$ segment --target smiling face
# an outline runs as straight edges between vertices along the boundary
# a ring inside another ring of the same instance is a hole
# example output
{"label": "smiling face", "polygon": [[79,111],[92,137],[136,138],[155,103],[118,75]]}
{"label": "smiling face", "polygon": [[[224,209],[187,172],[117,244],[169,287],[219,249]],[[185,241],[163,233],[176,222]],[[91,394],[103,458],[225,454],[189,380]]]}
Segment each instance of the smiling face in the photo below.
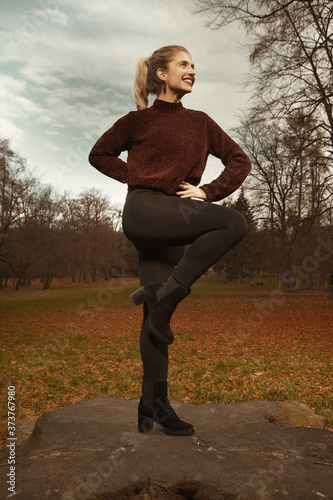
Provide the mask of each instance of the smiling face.
{"label": "smiling face", "polygon": [[179,102],[184,95],[191,92],[195,81],[195,72],[193,63],[190,55],[186,52],[177,52],[174,57],[170,62],[166,70],[158,69],[157,72],[158,77],[166,83],[158,97],[159,99],[166,100],[170,102]]}

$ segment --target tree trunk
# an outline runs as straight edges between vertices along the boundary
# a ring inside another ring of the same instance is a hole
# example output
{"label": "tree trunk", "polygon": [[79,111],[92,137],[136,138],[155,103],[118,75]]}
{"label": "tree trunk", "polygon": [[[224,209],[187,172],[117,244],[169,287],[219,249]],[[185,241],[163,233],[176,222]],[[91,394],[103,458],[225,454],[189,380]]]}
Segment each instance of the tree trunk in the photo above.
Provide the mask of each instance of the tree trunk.
{"label": "tree trunk", "polygon": [[44,282],[43,289],[49,289],[53,278],[53,274],[49,274],[45,276]]}

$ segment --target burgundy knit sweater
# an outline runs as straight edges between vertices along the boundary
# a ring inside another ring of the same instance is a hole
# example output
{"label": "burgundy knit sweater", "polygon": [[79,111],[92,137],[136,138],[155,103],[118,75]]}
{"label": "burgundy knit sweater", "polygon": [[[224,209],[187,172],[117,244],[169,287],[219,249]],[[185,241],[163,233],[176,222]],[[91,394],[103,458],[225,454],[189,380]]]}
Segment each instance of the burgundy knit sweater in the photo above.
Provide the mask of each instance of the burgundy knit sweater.
{"label": "burgundy knit sweater", "polygon": [[[161,191],[167,194],[175,194],[178,190],[180,183],[184,181],[196,186],[199,184],[206,165],[208,155],[211,154],[221,159],[225,167],[220,176],[210,183],[200,186],[207,196],[207,201],[217,201],[223,199],[239,188],[251,170],[250,160],[241,148],[204,112],[185,109],[181,103],[171,103],[156,99],[153,105],[147,109],[131,112],[117,121],[112,127],[101,136],[92,149],[89,156],[90,163],[102,173],[119,181],[128,184],[129,188],[142,187]],[[127,162],[122,161],[119,156],[122,151],[128,151]]]}

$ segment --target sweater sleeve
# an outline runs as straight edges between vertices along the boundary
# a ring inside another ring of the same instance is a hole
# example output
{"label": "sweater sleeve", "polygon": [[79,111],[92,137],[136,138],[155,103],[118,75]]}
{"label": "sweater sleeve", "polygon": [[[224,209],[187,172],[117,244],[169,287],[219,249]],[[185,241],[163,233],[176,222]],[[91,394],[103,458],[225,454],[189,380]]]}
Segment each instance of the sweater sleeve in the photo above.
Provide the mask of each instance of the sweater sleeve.
{"label": "sweater sleeve", "polygon": [[218,201],[227,197],[239,188],[251,170],[251,163],[245,152],[221,129],[217,123],[207,116],[207,136],[209,153],[220,159],[225,167],[220,176],[215,179],[211,183],[200,186],[207,196],[207,201]]}
{"label": "sweater sleeve", "polygon": [[118,158],[122,151],[127,151],[130,147],[130,139],[132,128],[132,112],[119,119],[109,130],[108,130],[99,138],[89,154],[89,160],[90,164],[102,173],[110,177],[123,183],[126,183],[127,177],[127,163]]}

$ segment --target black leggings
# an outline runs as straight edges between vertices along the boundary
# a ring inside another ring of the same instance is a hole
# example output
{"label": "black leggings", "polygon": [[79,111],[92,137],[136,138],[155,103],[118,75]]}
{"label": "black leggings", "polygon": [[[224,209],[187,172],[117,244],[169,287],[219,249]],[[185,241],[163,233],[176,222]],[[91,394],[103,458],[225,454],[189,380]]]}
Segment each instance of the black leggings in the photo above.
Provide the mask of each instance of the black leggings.
{"label": "black leggings", "polygon": [[[145,189],[135,189],[128,194],[123,213],[123,229],[127,238],[132,241],[138,250],[140,283],[143,285],[149,282],[164,281],[173,273],[176,278],[185,285],[189,287],[245,235],[247,228],[246,220],[243,215],[233,209],[211,203],[188,199],[184,199],[174,195],[167,195],[161,192]],[[144,316],[140,339],[140,347],[144,370],[144,380],[152,382],[163,382],[167,380],[168,362],[168,346],[152,335],[145,325],[147,311],[144,305]],[[190,245],[185,255],[185,245]]]}

